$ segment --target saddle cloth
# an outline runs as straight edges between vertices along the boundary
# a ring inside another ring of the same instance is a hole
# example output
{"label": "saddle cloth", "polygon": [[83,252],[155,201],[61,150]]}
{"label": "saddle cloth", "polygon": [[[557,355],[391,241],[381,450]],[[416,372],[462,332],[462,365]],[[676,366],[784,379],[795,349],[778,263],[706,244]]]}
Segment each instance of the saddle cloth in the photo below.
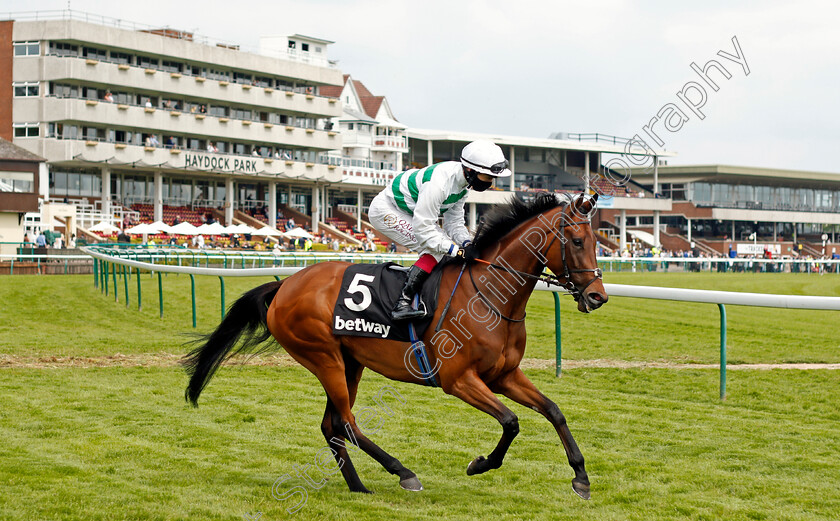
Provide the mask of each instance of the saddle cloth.
{"label": "saddle cloth", "polygon": [[[405,269],[394,263],[382,264],[353,264],[346,269],[334,310],[332,327],[334,335],[341,336],[358,336],[390,339],[400,341],[410,341],[408,325],[410,321],[392,322],[390,315],[398,299],[407,276]],[[420,309],[425,304],[427,312],[426,316],[413,322],[417,335],[421,339],[432,318],[436,308],[439,287],[442,270],[435,268],[421,289],[421,300]]]}

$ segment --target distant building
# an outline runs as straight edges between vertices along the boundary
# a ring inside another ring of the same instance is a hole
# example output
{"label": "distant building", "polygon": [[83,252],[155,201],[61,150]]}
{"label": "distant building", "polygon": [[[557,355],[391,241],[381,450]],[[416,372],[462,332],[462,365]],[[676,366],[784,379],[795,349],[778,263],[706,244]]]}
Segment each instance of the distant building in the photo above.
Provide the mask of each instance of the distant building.
{"label": "distant building", "polygon": [[[39,208],[38,203],[38,192],[41,176],[46,175],[45,160],[38,156],[0,137],[0,253],[10,254],[15,252],[15,245],[1,243],[18,243],[23,241],[24,235],[24,215],[29,212],[37,212]],[[33,242],[35,237],[30,237]]]}
{"label": "distant building", "polygon": [[342,75],[326,57],[330,41],[299,35],[283,37],[280,49],[276,38],[262,41],[264,54],[243,51],[238,45],[215,41],[187,32],[136,26],[128,22],[95,17],[103,23],[89,23],[78,13],[67,11],[59,13],[39,13],[38,19],[0,21],[0,75],[11,80],[0,85],[0,136],[46,159],[49,166],[48,188],[43,191],[44,198],[69,199],[80,211],[79,225],[139,210],[147,219],[169,219],[175,208],[218,210],[229,223],[235,212],[265,205],[269,224],[273,224],[278,203],[314,216],[313,227],[321,220],[323,207],[320,200],[326,183],[340,183],[343,173],[328,161],[328,153],[341,151],[341,136],[325,127],[331,119],[342,114],[339,99],[322,94],[322,88],[342,85]]}

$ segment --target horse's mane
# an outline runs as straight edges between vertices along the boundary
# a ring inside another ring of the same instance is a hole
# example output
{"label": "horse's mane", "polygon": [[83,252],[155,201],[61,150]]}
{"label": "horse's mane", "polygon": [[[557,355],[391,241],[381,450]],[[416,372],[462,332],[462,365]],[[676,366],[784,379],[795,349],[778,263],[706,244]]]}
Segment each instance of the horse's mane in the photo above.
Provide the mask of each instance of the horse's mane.
{"label": "horse's mane", "polygon": [[562,205],[564,202],[553,194],[546,192],[540,192],[529,202],[517,195],[511,198],[507,203],[496,206],[485,215],[473,240],[474,247],[480,251],[489,246],[496,243],[502,237],[507,234],[517,226],[530,218]]}

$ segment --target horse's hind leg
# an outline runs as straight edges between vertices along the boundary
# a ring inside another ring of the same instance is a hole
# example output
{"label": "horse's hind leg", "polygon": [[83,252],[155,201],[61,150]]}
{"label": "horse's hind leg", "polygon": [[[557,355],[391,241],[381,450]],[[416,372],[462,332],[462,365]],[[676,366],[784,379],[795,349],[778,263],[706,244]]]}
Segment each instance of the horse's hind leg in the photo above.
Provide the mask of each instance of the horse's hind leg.
{"label": "horse's hind leg", "polygon": [[371,493],[363,484],[351,460],[345,444],[345,438],[340,429],[340,419],[337,411],[331,400],[327,397],[327,404],[321,428],[329,447],[333,449],[336,461],[351,492],[356,492]]}
{"label": "horse's hind leg", "polygon": [[[346,439],[342,428],[339,414],[332,400],[328,397],[321,428],[328,445],[334,450],[334,457],[351,492],[371,493],[363,484],[351,460],[345,444]],[[345,372],[351,408],[354,403],[359,382],[364,368],[354,360],[345,359]]]}
{"label": "horse's hind leg", "polygon": [[[316,375],[324,387],[335,408],[333,412],[333,432],[344,430],[344,436],[377,461],[390,473],[397,475],[400,479],[400,486],[407,490],[417,491],[422,490],[422,486],[414,473],[408,469],[398,460],[386,452],[366,437],[356,424],[355,418],[351,411],[350,387],[345,379],[345,375],[336,368],[326,368],[322,366],[317,369]],[[349,364],[358,363],[354,360],[346,358],[345,362]],[[336,425],[336,415],[339,423]],[[351,484],[348,480],[348,485],[352,488]],[[358,385],[358,379],[354,383]]]}
{"label": "horse's hind leg", "polygon": [[544,416],[551,422],[558,434],[564,447],[570,465],[575,472],[575,477],[572,481],[574,491],[581,497],[585,499],[590,499],[590,485],[584,463],[584,459],[569,429],[565,418],[557,405],[539,391],[518,367],[495,382],[492,388],[516,402],[537,411]]}

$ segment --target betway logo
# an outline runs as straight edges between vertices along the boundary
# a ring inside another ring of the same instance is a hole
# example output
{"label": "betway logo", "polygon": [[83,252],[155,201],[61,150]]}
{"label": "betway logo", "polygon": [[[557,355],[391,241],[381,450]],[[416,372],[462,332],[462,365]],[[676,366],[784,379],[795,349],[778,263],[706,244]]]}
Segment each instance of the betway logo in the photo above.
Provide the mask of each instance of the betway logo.
{"label": "betway logo", "polygon": [[369,322],[362,318],[357,318],[354,320],[343,320],[340,316],[335,316],[335,329],[338,330],[368,332],[379,334],[384,338],[386,338],[389,332],[391,326],[373,322]]}

